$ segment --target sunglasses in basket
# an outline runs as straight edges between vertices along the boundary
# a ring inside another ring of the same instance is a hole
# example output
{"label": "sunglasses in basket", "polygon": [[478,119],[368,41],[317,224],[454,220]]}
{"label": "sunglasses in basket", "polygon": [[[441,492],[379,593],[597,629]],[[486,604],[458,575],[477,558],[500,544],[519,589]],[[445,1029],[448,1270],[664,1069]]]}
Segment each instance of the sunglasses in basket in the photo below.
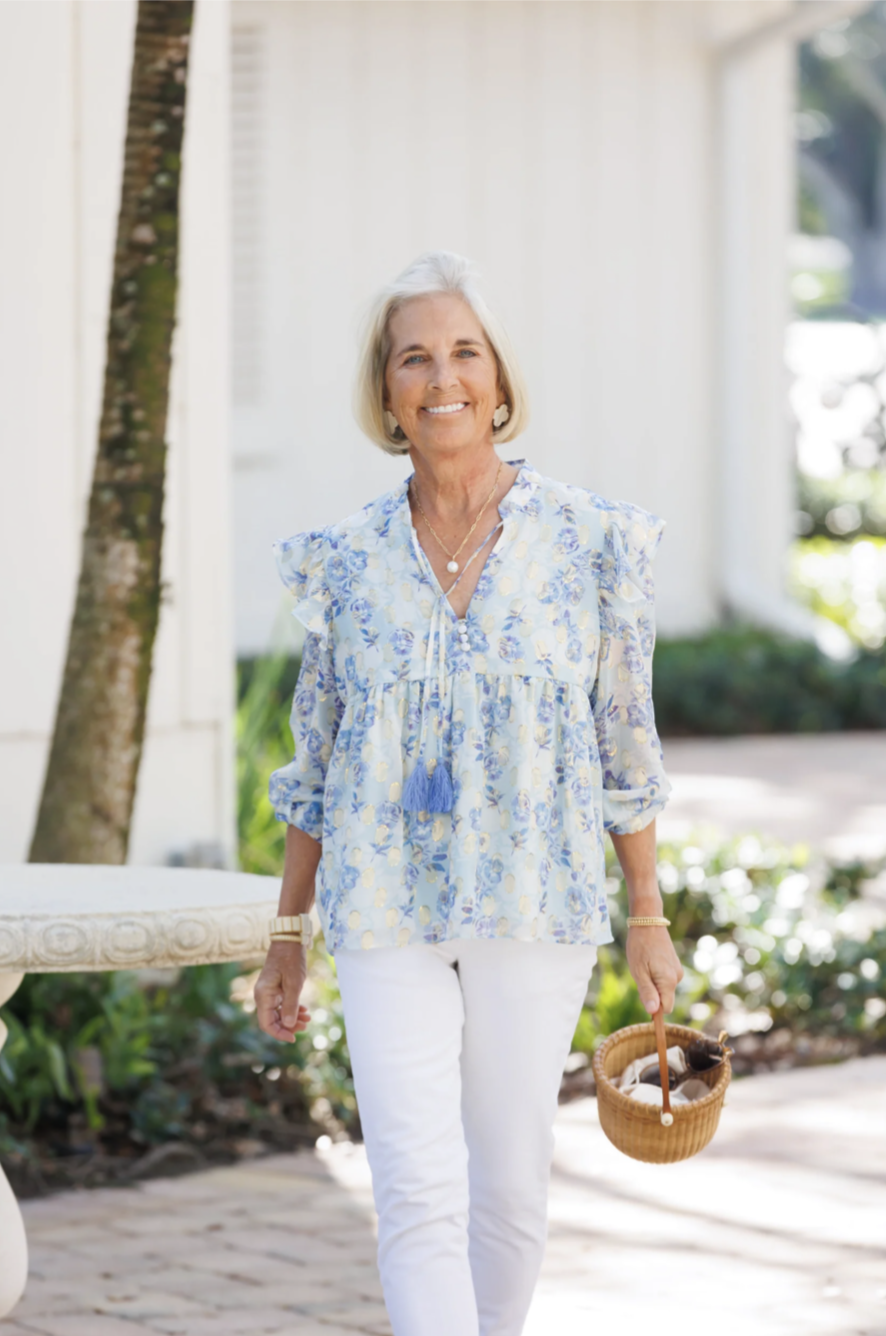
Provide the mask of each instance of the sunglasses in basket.
{"label": "sunglasses in basket", "polygon": [[[673,1090],[683,1083],[718,1067],[734,1051],[725,1044],[727,1032],[722,1030],[717,1040],[701,1035],[691,1041],[684,1051],[686,1070],[682,1072],[675,1071],[673,1067],[668,1066],[669,1080],[669,1089]],[[637,1078],[639,1083],[661,1087],[661,1074],[658,1060],[654,1059],[650,1066],[644,1069]]]}

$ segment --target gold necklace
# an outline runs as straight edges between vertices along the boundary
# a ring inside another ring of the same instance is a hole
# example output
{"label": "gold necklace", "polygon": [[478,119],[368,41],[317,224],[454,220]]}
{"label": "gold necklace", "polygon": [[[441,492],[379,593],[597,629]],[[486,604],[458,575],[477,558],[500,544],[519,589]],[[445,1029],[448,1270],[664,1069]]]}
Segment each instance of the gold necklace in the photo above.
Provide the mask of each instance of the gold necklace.
{"label": "gold necklace", "polygon": [[494,482],[489,494],[483,504],[468,532],[454,552],[450,552],[434,529],[422,507],[415,486],[412,489],[414,498],[421,514],[432,535],[444,552],[450,559],[447,565],[447,571],[454,573],[459,572],[459,564],[456,559],[476,528],[482,515],[489,504],[497,488],[502,467],[504,461],[500,461]]}

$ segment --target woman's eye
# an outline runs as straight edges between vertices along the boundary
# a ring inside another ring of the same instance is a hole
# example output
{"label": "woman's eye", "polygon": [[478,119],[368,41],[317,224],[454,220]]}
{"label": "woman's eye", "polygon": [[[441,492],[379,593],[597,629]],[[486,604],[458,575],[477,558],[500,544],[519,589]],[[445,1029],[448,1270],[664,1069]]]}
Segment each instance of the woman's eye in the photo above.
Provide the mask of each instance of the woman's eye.
{"label": "woman's eye", "polygon": [[405,361],[404,365],[409,365],[421,360],[422,360],[421,354],[414,354],[409,357]]}
{"label": "woman's eye", "polygon": [[458,356],[465,355],[472,358],[478,355],[475,350],[468,348],[463,348],[459,350]]}

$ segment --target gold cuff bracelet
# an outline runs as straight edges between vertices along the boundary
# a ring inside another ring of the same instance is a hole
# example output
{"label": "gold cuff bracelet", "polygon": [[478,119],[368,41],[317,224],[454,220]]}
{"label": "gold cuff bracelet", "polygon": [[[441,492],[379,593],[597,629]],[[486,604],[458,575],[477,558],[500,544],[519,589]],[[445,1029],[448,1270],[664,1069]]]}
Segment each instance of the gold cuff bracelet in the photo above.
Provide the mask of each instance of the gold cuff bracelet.
{"label": "gold cuff bracelet", "polygon": [[269,935],[271,940],[279,940],[300,942],[307,946],[312,945],[313,933],[313,926],[309,913],[291,916],[279,916],[271,919],[269,923]]}

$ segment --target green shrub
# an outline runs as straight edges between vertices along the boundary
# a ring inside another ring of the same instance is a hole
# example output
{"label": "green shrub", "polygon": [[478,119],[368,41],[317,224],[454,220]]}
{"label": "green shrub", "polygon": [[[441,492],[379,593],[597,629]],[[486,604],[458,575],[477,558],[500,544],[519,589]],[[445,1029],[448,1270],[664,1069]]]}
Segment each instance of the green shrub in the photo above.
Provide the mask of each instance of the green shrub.
{"label": "green shrub", "polygon": [[3,1010],[10,1034],[0,1057],[0,1151],[8,1156],[39,1145],[64,1156],[93,1147],[120,1156],[171,1140],[211,1146],[235,1136],[258,1136],[272,1145],[287,1146],[309,1137],[312,1114],[322,1126],[354,1126],[355,1104],[334,976],[325,956],[320,954],[313,970],[311,1026],[292,1046],[283,1046],[259,1030],[250,1011],[253,976],[245,978],[237,964],[198,966],[168,973],[168,982],[134,972],[29,976]]}
{"label": "green shrub", "polygon": [[237,752],[237,809],[240,870],[278,877],[282,871],[285,841],[285,825],[277,821],[268,797],[268,779],[272,770],[291,759],[293,742],[288,723],[291,703],[300,664],[298,657],[281,654],[242,661],[238,666],[238,704],[236,726]]}
{"label": "green shrub", "polygon": [[[701,1024],[714,1031],[724,1027],[733,1035],[785,1027],[792,1032],[856,1040],[862,1050],[886,1049],[886,1004],[883,1000],[883,980],[886,975],[886,928],[883,917],[860,899],[861,883],[879,869],[862,863],[840,864],[751,836],[705,847],[663,843],[659,850],[659,878],[672,937],[686,973],[678,990],[673,1019],[679,1023]],[[613,1028],[649,1019],[639,1002],[624,957],[626,894],[619,866],[612,855],[609,868],[610,909],[616,943],[601,950],[586,1009],[576,1034],[575,1047],[590,1053]]]}
{"label": "green shrub", "polygon": [[657,723],[662,736],[726,736],[739,734],[813,732],[886,727],[886,653],[862,650],[853,661],[838,663],[828,658],[814,644],[752,627],[728,627],[687,639],[659,639],[654,652],[653,691]]}

